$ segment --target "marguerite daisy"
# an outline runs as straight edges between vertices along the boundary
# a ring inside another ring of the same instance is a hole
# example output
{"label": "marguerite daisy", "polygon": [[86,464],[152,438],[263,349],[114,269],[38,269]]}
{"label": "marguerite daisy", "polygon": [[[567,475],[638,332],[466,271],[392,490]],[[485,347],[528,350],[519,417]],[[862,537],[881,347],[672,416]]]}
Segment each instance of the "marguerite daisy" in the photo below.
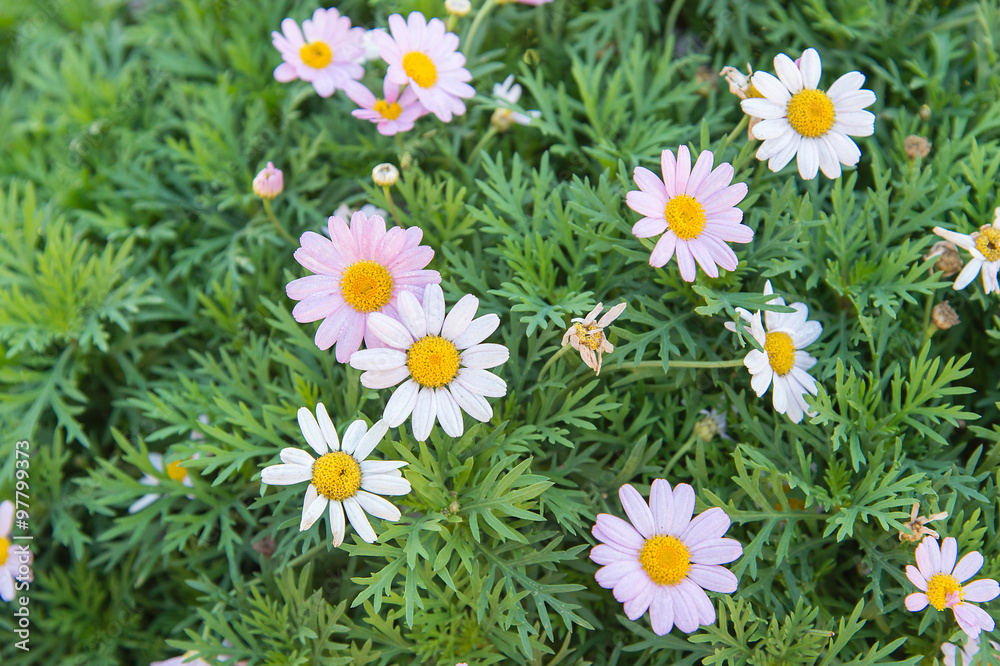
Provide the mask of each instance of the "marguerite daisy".
{"label": "marguerite daisy", "polygon": [[987,602],[1000,595],[1000,584],[994,579],[982,579],[966,584],[962,584],[978,572],[984,564],[984,557],[976,551],[968,553],[956,565],[957,553],[957,540],[951,537],[945,538],[939,546],[938,541],[927,535],[916,549],[915,556],[917,566],[907,565],[905,570],[907,578],[921,591],[908,595],[905,600],[906,609],[915,612],[922,611],[929,605],[940,611],[951,608],[959,625],[971,639],[977,639],[982,630],[993,631],[995,624],[990,614],[970,602]]}
{"label": "marguerite daisy", "polygon": [[384,33],[373,33],[373,38],[380,49],[381,56],[389,64],[385,79],[400,86],[410,84],[423,106],[444,122],[449,122],[453,115],[463,115],[467,109],[461,99],[473,98],[475,91],[467,82],[471,80],[471,75],[465,67],[466,57],[457,50],[459,43],[458,35],[447,31],[444,22],[436,18],[427,21],[421,12],[411,12],[405,20],[398,14],[391,15],[388,19],[391,36]]}
{"label": "marguerite daisy", "polygon": [[[772,384],[773,406],[778,413],[786,414],[793,423],[799,423],[809,408],[803,397],[805,393],[817,395],[816,381],[806,372],[815,365],[816,359],[802,349],[816,341],[822,332],[822,325],[816,321],[808,321],[808,307],[803,303],[792,303],[793,313],[764,312],[765,328],[761,321],[761,311],[752,315],[744,308],[736,308],[737,313],[750,325],[750,332],[764,351],[750,350],[743,362],[752,375],[751,386],[760,398]],[[764,295],[774,294],[769,280],[765,284]],[[773,297],[769,302],[781,305],[786,305],[781,297]],[[735,332],[735,322],[726,322],[725,327]]]}
{"label": "marguerite daisy", "polygon": [[[164,471],[163,455],[159,453],[148,453],[148,459],[156,471],[166,475],[170,479],[181,483],[188,488],[193,487],[193,482],[187,468],[182,465],[183,460],[176,460],[167,464]],[[151,493],[143,496],[128,508],[128,513],[136,513],[147,507],[161,497],[164,493]],[[162,482],[160,478],[145,473],[138,483],[148,486],[159,486]],[[190,459],[197,459],[201,455],[196,453]],[[194,499],[194,495],[188,495],[188,499]]]}
{"label": "marguerite daisy", "polygon": [[352,80],[360,79],[364,73],[363,67],[355,61],[365,53],[360,45],[365,32],[362,28],[352,28],[350,18],[340,15],[337,9],[316,9],[311,19],[303,21],[302,28],[291,18],[284,19],[281,24],[282,32],[272,31],[272,42],[281,54],[284,62],[275,69],[274,76],[279,82],[288,82],[298,79],[312,83],[317,93],[322,97],[329,97],[338,89],[342,89]]}
{"label": "marguerite daisy", "polygon": [[16,588],[15,581],[24,581],[31,582],[33,577],[30,567],[33,560],[33,554],[27,546],[16,545],[12,542],[11,535],[15,514],[15,507],[13,501],[5,500],[0,505],[0,597],[5,603],[14,600]]}
{"label": "marguerite daisy", "polygon": [[[981,647],[979,641],[968,637],[966,645],[963,649],[954,644],[947,642],[942,644],[941,649],[944,656],[943,660],[943,666],[968,666],[973,663],[975,657],[979,652]],[[1000,654],[1000,644],[989,640],[989,644],[995,654]],[[961,661],[957,660],[960,654]]]}
{"label": "marguerite daisy", "polygon": [[690,484],[679,484],[672,490],[667,480],[655,479],[652,484],[649,504],[630,484],[620,487],[619,497],[630,522],[608,514],[599,514],[591,533],[601,543],[592,549],[590,558],[603,566],[594,576],[601,587],[612,589],[615,599],[624,604],[623,611],[634,622],[649,610],[653,630],[658,635],[666,635],[674,626],[686,633],[691,633],[701,625],[710,625],[716,622],[716,610],[704,590],[733,594],[739,585],[736,576],[721,565],[738,559],[744,550],[739,542],[722,536],[730,527],[730,520],[722,508],[711,508],[692,520],[696,496]]}
{"label": "marguerite daisy", "polygon": [[874,114],[863,109],[877,101],[873,91],[861,88],[865,80],[864,74],[854,71],[843,75],[825,92],[818,88],[822,70],[820,58],[816,50],[809,48],[797,62],[782,53],[773,59],[777,77],[761,71],[752,74],[751,84],[764,98],[745,98],[740,104],[747,115],[763,119],[753,128],[753,136],[764,141],[756,153],[757,159],[766,160],[771,171],[779,171],[796,155],[799,174],[806,179],[813,179],[820,169],[829,179],[841,176],[841,164],[854,167],[860,159],[860,150],[849,136],[870,136],[874,131]]}
{"label": "marguerite daisy", "polygon": [[514,75],[510,74],[502,83],[495,84],[493,90],[494,100],[498,106],[491,119],[491,125],[501,132],[509,130],[512,124],[530,125],[532,119],[541,117],[541,111],[533,110],[522,113],[513,110],[513,106],[517,104],[522,94],[521,85],[514,82]]}
{"label": "marguerite daisy", "polygon": [[417,99],[416,94],[412,86],[402,91],[400,85],[390,82],[387,77],[383,82],[383,98],[378,98],[363,84],[357,83],[348,87],[346,93],[360,108],[352,111],[352,116],[375,123],[380,134],[388,136],[411,130],[416,119],[428,112]]}
{"label": "marguerite daisy", "polygon": [[369,329],[389,348],[363,350],[353,354],[350,361],[353,367],[365,371],[361,376],[361,384],[370,389],[388,388],[402,382],[387,402],[383,416],[390,427],[397,427],[412,414],[412,431],[418,441],[426,441],[437,419],[448,436],[457,437],[464,433],[463,410],[478,421],[487,422],[494,414],[485,397],[503,397],[506,393],[506,382],[486,369],[501,365],[509,359],[509,350],[503,345],[482,342],[499,327],[498,315],[489,314],[473,319],[478,308],[478,299],[471,295],[463,296],[446,316],[443,291],[438,284],[425,286],[422,305],[412,293],[405,292],[400,295],[397,305],[400,321],[378,313],[371,314],[368,321]]}
{"label": "marguerite daisy", "polygon": [[300,301],[293,309],[293,318],[302,323],[324,319],[316,331],[315,342],[320,349],[328,349],[336,343],[337,362],[346,363],[364,340],[367,346],[383,346],[369,331],[367,323],[370,314],[380,312],[396,318],[396,300],[401,293],[409,291],[422,296],[424,285],[441,282],[438,271],[423,269],[435,255],[433,249],[420,245],[422,230],[418,227],[386,229],[384,218],[377,215],[367,216],[361,211],[352,214],[350,228],[342,218],[335,216],[328,218],[329,239],[313,232],[305,232],[301,237],[301,246],[293,255],[302,266],[317,274],[293,280],[285,287],[288,297]]}
{"label": "marguerite daisy", "polygon": [[967,251],[973,256],[959,274],[953,286],[957,290],[965,289],[981,272],[985,294],[1000,293],[1000,283],[997,276],[1000,271],[1000,206],[995,211],[995,219],[992,225],[987,224],[980,227],[979,231],[969,235],[961,234],[935,226],[933,232]]}
{"label": "marguerite daisy", "polygon": [[711,151],[703,151],[692,170],[688,146],[679,146],[676,159],[670,149],[661,152],[662,179],[646,168],[635,167],[634,179],[640,190],[627,192],[626,202],[631,209],[644,216],[632,227],[632,232],[638,239],[663,234],[654,247],[649,262],[652,267],[662,267],[675,253],[682,278],[689,283],[695,279],[697,263],[709,277],[719,277],[718,265],[730,271],[737,269],[738,259],[727,243],[749,243],[753,238],[753,231],[742,223],[743,211],[735,207],[747,194],[748,188],[745,183],[730,184],[735,172],[731,164],[723,163],[713,170],[714,156]]}
{"label": "marguerite daisy", "polygon": [[319,457],[314,459],[309,452],[296,448],[285,448],[279,453],[283,464],[270,465],[261,471],[261,481],[269,485],[289,485],[310,481],[304,498],[300,532],[309,529],[328,508],[334,546],[341,546],[346,534],[345,515],[360,537],[369,544],[378,539],[364,512],[394,523],[402,515],[394,505],[378,495],[406,495],[412,488],[399,470],[407,462],[395,461],[366,461],[367,456],[372,452],[388,430],[388,425],[380,420],[369,429],[363,420],[354,421],[347,429],[341,442],[324,406],[321,402],[317,405],[315,418],[307,408],[298,409],[298,422],[306,441]]}

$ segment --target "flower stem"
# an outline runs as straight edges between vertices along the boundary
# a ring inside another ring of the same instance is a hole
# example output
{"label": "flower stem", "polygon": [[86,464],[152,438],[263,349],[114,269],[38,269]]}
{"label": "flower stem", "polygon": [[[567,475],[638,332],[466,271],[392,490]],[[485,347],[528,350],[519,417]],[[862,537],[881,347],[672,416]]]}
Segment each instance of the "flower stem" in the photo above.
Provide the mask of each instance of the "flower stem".
{"label": "flower stem", "polygon": [[497,134],[497,129],[492,126],[490,128],[482,137],[472,150],[467,161],[467,165],[471,167],[474,163],[478,155],[488,142]]}
{"label": "flower stem", "polygon": [[[675,368],[717,368],[740,367],[744,365],[743,359],[733,359],[722,361],[695,361],[671,360],[668,367]],[[630,370],[634,372],[648,368],[662,368],[662,363],[659,361],[643,361],[630,368],[626,366],[619,368],[612,367],[608,370]]]}
{"label": "flower stem", "polygon": [[538,380],[539,384],[544,375],[555,362],[557,360],[567,353],[572,347],[568,345],[565,345],[549,358],[539,371]]}
{"label": "flower stem", "polygon": [[749,122],[749,116],[745,114],[743,118],[733,131],[728,135],[723,146],[723,151],[730,146],[740,133],[744,131]]}
{"label": "flower stem", "polygon": [[497,0],[486,0],[478,11],[467,33],[464,41],[466,46],[466,55],[469,56],[473,45],[473,38],[476,34],[482,22],[497,3]]}
{"label": "flower stem", "polygon": [[391,188],[387,185],[383,185],[382,188],[385,195],[390,212],[396,222],[397,226],[403,226],[391,194]]}
{"label": "flower stem", "polygon": [[698,439],[697,435],[692,434],[685,443],[672,457],[663,469],[659,474],[657,475],[664,479],[673,467],[692,447]]}
{"label": "flower stem", "polygon": [[279,233],[282,236],[294,246],[298,243],[294,237],[279,223],[273,212],[270,201],[267,199],[263,199],[264,209],[267,216],[275,228]]}

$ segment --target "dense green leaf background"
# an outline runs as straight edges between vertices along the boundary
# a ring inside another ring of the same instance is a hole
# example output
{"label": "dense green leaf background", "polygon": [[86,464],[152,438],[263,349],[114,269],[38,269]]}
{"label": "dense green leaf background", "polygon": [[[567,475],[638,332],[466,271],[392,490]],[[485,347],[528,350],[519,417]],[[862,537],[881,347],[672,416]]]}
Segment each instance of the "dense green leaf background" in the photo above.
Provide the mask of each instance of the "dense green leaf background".
{"label": "dense green leaf background", "polygon": [[[914,547],[896,538],[913,502],[951,515],[934,527],[987,557],[982,575],[1000,577],[998,465],[1000,461],[1000,309],[977,282],[957,294],[923,257],[939,223],[966,233],[993,219],[1000,165],[1000,6],[996,1],[558,0],[541,8],[505,4],[492,14],[469,54],[477,95],[468,113],[446,126],[430,116],[397,142],[349,115],[352,105],[342,94],[324,101],[306,83],[279,84],[270,34],[285,16],[304,20],[317,5],[299,0],[43,0],[0,5],[0,497],[13,496],[14,441],[31,441],[31,531],[37,537],[30,654],[0,644],[3,664],[144,664],[189,650],[278,664],[933,664],[943,641],[962,637],[950,613],[908,613],[903,606]],[[362,389],[357,373],[313,345],[314,324],[296,324],[283,285],[305,274],[249,189],[252,176],[270,159],[285,171],[286,189],[273,207],[292,235],[320,228],[339,205],[387,204],[368,178],[373,165],[387,161],[405,166],[393,196],[405,224],[421,226],[450,303],[471,292],[504,322],[491,340],[510,346],[507,398],[493,401],[496,417],[454,441],[439,430],[423,445],[405,427],[392,431],[378,451],[410,463],[403,520],[376,526],[381,542],[368,546],[350,532],[344,549],[331,549],[327,524],[297,533],[303,487],[260,489],[259,472],[283,447],[301,444],[295,411],[322,400],[341,429],[354,418],[378,419],[388,393]],[[693,484],[700,507],[725,506],[746,554],[732,565],[741,587],[732,598],[715,595],[720,621],[692,635],[654,636],[646,618],[632,624],[593,577],[590,528],[597,512],[622,513],[616,489],[631,482],[645,494],[654,477]],[[776,175],[754,159],[737,101],[716,74],[725,64],[772,71],[772,58],[812,46],[823,58],[825,86],[845,71],[860,70],[878,96],[875,136],[860,140],[862,162],[839,179],[803,182],[791,167]],[[674,264],[650,270],[647,244],[629,234],[636,215],[623,205],[633,167],[658,165],[659,152],[682,143],[733,162],[751,192],[741,205],[755,234],[736,272],[684,284]],[[672,361],[737,359],[748,349],[723,327],[738,306],[759,309],[766,278],[790,301],[804,301],[825,332],[812,351],[821,388],[814,418],[795,426],[752,393],[746,370],[671,368]],[[539,376],[571,317],[624,300],[630,304],[610,334],[617,347],[598,378],[570,354]],[[193,490],[172,482],[152,508],[129,516],[152,450],[177,459],[199,451]],[[491,86],[514,72],[541,121],[488,139]],[[446,16],[438,0],[346,0],[337,7],[360,26],[379,27],[393,11]],[[733,441],[693,436],[700,409],[725,411]],[[962,319],[960,326],[927,336],[930,306],[948,297]],[[927,159],[910,159],[902,145],[911,133],[934,143]],[[0,636],[13,636],[13,606],[0,607]]]}

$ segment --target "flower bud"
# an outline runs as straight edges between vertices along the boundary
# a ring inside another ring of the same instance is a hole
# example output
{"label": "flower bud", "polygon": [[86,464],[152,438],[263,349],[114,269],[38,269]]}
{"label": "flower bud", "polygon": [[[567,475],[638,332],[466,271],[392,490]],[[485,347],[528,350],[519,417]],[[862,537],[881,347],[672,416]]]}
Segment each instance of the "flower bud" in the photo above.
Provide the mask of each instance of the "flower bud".
{"label": "flower bud", "polygon": [[453,16],[462,17],[466,16],[471,10],[471,2],[468,0],[445,0],[445,7],[448,13]]}
{"label": "flower bud", "polygon": [[398,169],[393,165],[389,163],[383,163],[376,166],[372,172],[372,177],[375,184],[381,187],[385,187],[394,185],[398,179],[399,175]]}
{"label": "flower bud", "polygon": [[262,199],[269,200],[273,199],[279,195],[283,190],[283,175],[282,171],[274,167],[273,162],[268,162],[266,168],[262,169],[254,178],[252,184],[253,192]]}

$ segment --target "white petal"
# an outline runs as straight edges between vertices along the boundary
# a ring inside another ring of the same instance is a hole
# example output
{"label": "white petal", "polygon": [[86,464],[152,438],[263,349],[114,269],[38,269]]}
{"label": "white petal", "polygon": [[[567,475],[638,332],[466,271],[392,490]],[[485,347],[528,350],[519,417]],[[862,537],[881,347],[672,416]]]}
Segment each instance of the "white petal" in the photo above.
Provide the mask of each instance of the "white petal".
{"label": "white petal", "polygon": [[411,490],[411,486],[410,482],[401,476],[382,474],[363,477],[361,486],[364,490],[381,495],[393,495],[395,496],[408,494]]}
{"label": "white petal", "polygon": [[[381,312],[373,312],[368,315],[366,325],[367,329],[386,344],[397,349],[406,349],[415,342],[406,327],[398,321]],[[408,296],[415,299],[409,292],[403,291],[397,300],[397,304]]]}
{"label": "white petal", "polygon": [[343,542],[346,535],[346,525],[344,509],[341,501],[331,501],[329,507],[329,512],[334,546],[339,547]]}
{"label": "white petal", "polygon": [[821,61],[817,51],[813,48],[809,48],[804,51],[800,59],[799,67],[802,77],[804,87],[814,89],[818,86],[822,72]]}
{"label": "white petal", "polygon": [[953,287],[954,289],[959,290],[963,289],[973,281],[979,273],[982,266],[983,262],[977,259],[973,258],[963,268],[957,277]]}
{"label": "white petal", "polygon": [[425,441],[428,437],[436,420],[437,410],[435,395],[433,389],[425,388],[421,388],[417,395],[417,399],[413,411],[411,422],[414,437],[419,441]]}
{"label": "white petal", "polygon": [[478,298],[472,295],[464,295],[452,308],[445,319],[442,329],[441,334],[445,339],[453,340],[465,332],[476,313],[479,303]]}
{"label": "white petal", "polygon": [[426,318],[427,334],[436,336],[440,334],[445,314],[445,303],[443,291],[439,284],[430,284],[425,287],[423,301],[423,308]]}
{"label": "white petal", "polygon": [[316,500],[319,495],[317,488],[311,483],[307,487],[306,491],[303,496],[302,513],[304,515],[310,505]]}
{"label": "white petal", "polygon": [[766,72],[760,71],[754,73],[751,79],[752,85],[767,99],[772,102],[781,106],[786,106],[791,97],[790,93],[783,83],[776,77]]}
{"label": "white petal", "polygon": [[373,543],[377,540],[377,536],[370,524],[363,510],[354,497],[343,500],[343,506],[347,517],[354,529],[363,540],[369,543]]}
{"label": "white petal", "polygon": [[783,53],[777,55],[774,59],[774,65],[777,76],[781,82],[793,95],[802,90],[803,84],[801,73],[798,67],[790,57]]}
{"label": "white petal", "polygon": [[458,372],[454,381],[456,381],[471,392],[490,397],[505,397],[507,390],[507,386],[503,379],[485,370],[470,368],[461,368]]}
{"label": "white petal", "polygon": [[339,450],[339,439],[336,430],[328,413],[323,403],[318,403],[316,411],[316,415],[318,424],[322,432],[327,445],[331,451]]}
{"label": "white petal", "polygon": [[311,468],[295,464],[281,464],[277,465],[272,465],[263,469],[261,473],[261,481],[266,484],[271,485],[290,485],[310,480],[312,476]]}
{"label": "white petal", "polygon": [[448,387],[453,398],[461,409],[467,413],[473,418],[481,422],[488,422],[493,416],[493,412],[492,408],[486,399],[482,396],[471,392],[458,382],[454,382]]}
{"label": "white petal", "polygon": [[354,455],[359,443],[364,437],[368,430],[366,422],[359,419],[351,423],[346,430],[343,437],[341,448],[343,452]]}
{"label": "white petal", "polygon": [[128,507],[128,513],[130,514],[137,513],[150,505],[163,495],[160,494],[145,494],[138,500]]}
{"label": "white petal", "polygon": [[300,526],[300,531],[304,531],[308,529],[320,518],[327,507],[329,502],[328,498],[319,494],[316,499],[306,508],[302,515]]}
{"label": "white petal", "polygon": [[284,449],[280,452],[279,457],[284,463],[297,465],[309,468],[313,466],[315,459],[304,450],[289,447]]}
{"label": "white petal", "polygon": [[402,461],[363,460],[359,463],[363,477],[366,475],[376,475],[390,473],[394,473],[398,476],[398,470],[409,463]]}
{"label": "white petal", "polygon": [[364,461],[367,457],[381,441],[387,432],[389,427],[387,423],[383,420],[379,420],[372,425],[358,443],[355,449],[352,453],[353,457],[359,462]]}
{"label": "white petal", "polygon": [[423,308],[416,298],[411,295],[409,298],[403,298],[403,294],[401,294],[397,301],[397,307],[399,311],[401,321],[415,340],[427,336],[427,323]]}
{"label": "white petal", "polygon": [[491,343],[484,343],[472,347],[466,350],[461,353],[461,363],[466,367],[484,369],[496,367],[504,363],[509,359],[510,353],[507,347],[499,344]]}
{"label": "white petal", "polygon": [[307,442],[314,451],[319,455],[323,455],[329,451],[327,443],[319,426],[315,417],[309,409],[303,407],[298,410],[297,415],[300,428]]}
{"label": "white petal", "polygon": [[356,493],[354,497],[363,509],[369,514],[381,519],[393,522],[398,521],[402,514],[397,507],[387,500],[377,495],[362,490]]}
{"label": "white petal", "polygon": [[405,365],[400,367],[388,370],[372,370],[362,373],[360,380],[363,386],[372,389],[385,389],[396,385],[410,376],[409,368]]}
{"label": "white petal", "polygon": [[351,356],[350,365],[356,369],[367,371],[372,370],[385,370],[394,369],[406,366],[406,352],[399,349],[383,348],[367,349],[354,352]]}
{"label": "white petal", "polygon": [[477,318],[471,322],[462,334],[452,340],[456,347],[461,350],[471,347],[482,342],[492,334],[496,330],[500,323],[500,319],[496,314],[490,313]]}
{"label": "white petal", "polygon": [[450,392],[448,388],[439,388],[434,390],[437,410],[437,417],[445,433],[452,437],[460,437],[464,431],[464,424],[461,410]]}
{"label": "white petal", "polygon": [[390,427],[397,427],[409,417],[415,406],[420,386],[411,378],[394,391],[387,403],[382,417]]}

